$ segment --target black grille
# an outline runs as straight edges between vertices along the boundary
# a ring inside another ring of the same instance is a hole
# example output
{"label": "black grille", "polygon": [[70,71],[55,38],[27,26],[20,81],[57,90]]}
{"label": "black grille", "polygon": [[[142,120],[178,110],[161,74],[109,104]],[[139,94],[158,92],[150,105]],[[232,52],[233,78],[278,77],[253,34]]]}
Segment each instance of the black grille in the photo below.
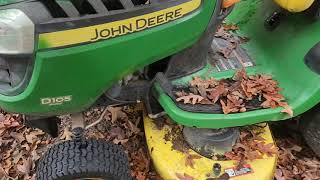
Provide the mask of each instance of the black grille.
{"label": "black grille", "polygon": [[27,81],[29,81],[29,77],[26,76],[30,73],[28,73],[28,69],[31,58],[32,57],[18,56],[20,57],[14,56],[10,57],[12,56],[4,57],[0,56],[0,92],[1,94],[10,95],[14,95],[18,94],[23,91],[27,84]]}
{"label": "black grille", "polygon": [[107,14],[111,12],[111,11],[120,10],[126,10],[131,9],[135,7],[149,4],[157,2],[161,0],[42,0],[41,2],[44,4],[54,18],[78,17],[79,17],[92,14]]}

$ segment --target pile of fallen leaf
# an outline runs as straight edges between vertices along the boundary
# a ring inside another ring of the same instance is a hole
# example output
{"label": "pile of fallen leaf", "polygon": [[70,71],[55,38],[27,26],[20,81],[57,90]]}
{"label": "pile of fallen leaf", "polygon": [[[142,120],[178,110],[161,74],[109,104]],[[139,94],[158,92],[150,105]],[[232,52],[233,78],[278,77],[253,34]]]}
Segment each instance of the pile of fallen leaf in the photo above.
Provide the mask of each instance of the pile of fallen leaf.
{"label": "pile of fallen leaf", "polygon": [[[62,122],[60,126],[61,131],[59,137],[55,138],[52,138],[40,130],[27,127],[21,124],[23,120],[20,115],[12,114],[1,111],[0,114],[0,179],[23,179],[27,180],[31,179],[35,179],[36,166],[42,154],[51,146],[62,141],[72,139],[72,134],[70,131],[70,116],[62,116],[61,118]],[[146,145],[143,127],[141,111],[139,111],[129,107],[108,107],[107,109],[101,108],[96,108],[86,112],[86,120],[88,123],[93,122],[100,117],[103,112],[106,111],[103,121],[94,127],[86,131],[86,137],[104,139],[123,146],[129,158],[132,172],[132,175],[138,180],[159,179],[152,166]]]}
{"label": "pile of fallen leaf", "polygon": [[234,146],[233,147],[231,152],[224,153],[227,160],[235,160],[237,161],[237,165],[238,167],[242,167],[245,163],[246,159],[247,160],[251,161],[257,159],[261,159],[266,155],[270,157],[271,157],[278,153],[278,148],[272,143],[268,143],[268,144],[264,141],[266,141],[261,135],[264,131],[264,127],[263,127],[256,125],[252,125],[254,126],[249,126],[241,128],[240,131],[240,136],[238,140]]}
{"label": "pile of fallen leaf", "polygon": [[316,157],[314,153],[305,143],[300,133],[295,126],[292,127],[293,122],[275,123],[271,126],[275,139],[276,143],[279,148],[279,155],[277,167],[275,174],[275,179],[278,180],[296,179],[299,180],[301,179],[306,180],[316,180],[320,179],[320,159]]}
{"label": "pile of fallen leaf", "polygon": [[184,104],[193,104],[212,105],[219,102],[222,108],[224,114],[243,112],[260,107],[263,108],[272,108],[283,107],[282,112],[288,113],[291,116],[293,116],[293,112],[283,96],[280,94],[280,90],[277,81],[273,80],[271,76],[259,74],[248,76],[243,68],[242,70],[237,71],[233,78],[217,80],[212,78],[203,79],[199,77],[195,77],[189,83],[188,93],[183,90],[176,92],[176,101],[181,102],[182,100]]}
{"label": "pile of fallen leaf", "polygon": [[34,179],[36,163],[39,159],[42,153],[46,150],[46,146],[52,142],[45,133],[40,130],[28,128],[22,125],[22,118],[20,115],[1,112],[0,115],[0,173],[0,180],[4,177],[7,179]]}

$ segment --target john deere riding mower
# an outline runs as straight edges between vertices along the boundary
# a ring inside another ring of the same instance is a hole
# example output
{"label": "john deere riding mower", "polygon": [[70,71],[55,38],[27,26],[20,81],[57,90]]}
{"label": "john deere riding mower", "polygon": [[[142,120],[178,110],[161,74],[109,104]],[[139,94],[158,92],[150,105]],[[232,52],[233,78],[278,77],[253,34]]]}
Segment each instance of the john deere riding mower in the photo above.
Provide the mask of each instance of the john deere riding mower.
{"label": "john deere riding mower", "polygon": [[[211,104],[186,104],[176,101],[175,93],[178,87],[185,88],[194,77],[211,78],[218,80],[232,78],[237,69],[245,69],[249,75],[268,74],[278,82],[284,96],[292,110],[294,116],[301,115],[302,132],[311,148],[320,156],[320,115],[317,105],[320,101],[320,37],[319,2],[314,0],[244,0],[234,6],[235,1],[211,0],[0,0],[0,106],[4,110],[25,115],[25,124],[41,129],[56,137],[58,132],[59,115],[71,114],[74,140],[63,142],[52,147],[42,157],[37,170],[37,179],[131,179],[127,157],[121,147],[107,142],[95,140],[86,140],[83,136],[84,130],[94,124],[86,125],[81,112],[91,107],[128,104],[143,102],[146,108],[144,121],[147,141],[155,168],[164,179],[178,179],[177,173],[191,176],[197,179],[206,179],[210,173],[217,178],[226,172],[231,177],[247,179],[272,179],[276,161],[275,155],[250,162],[240,170],[234,168],[233,161],[220,161],[210,159],[206,153],[208,149],[214,153],[230,149],[240,134],[235,127],[251,125],[264,122],[284,120],[292,118],[280,107],[272,109],[253,108],[246,111],[224,114],[219,103]],[[183,128],[183,137],[192,148],[191,153],[203,157],[191,168],[184,165],[184,154],[171,148],[172,142],[164,140],[168,127],[158,131],[155,127],[155,122],[169,118]],[[217,56],[220,47],[229,47],[228,42],[214,34],[225,19],[226,24],[236,24],[238,28],[234,28],[232,33],[247,38],[247,42],[240,45],[230,51],[234,56]],[[266,125],[263,138],[270,143],[274,142]]]}

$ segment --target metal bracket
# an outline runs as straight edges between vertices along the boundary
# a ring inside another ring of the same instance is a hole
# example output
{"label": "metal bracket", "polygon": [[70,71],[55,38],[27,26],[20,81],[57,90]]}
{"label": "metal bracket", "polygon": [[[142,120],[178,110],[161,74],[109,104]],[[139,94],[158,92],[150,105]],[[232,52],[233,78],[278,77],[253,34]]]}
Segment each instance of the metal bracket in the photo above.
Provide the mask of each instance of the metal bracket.
{"label": "metal bracket", "polygon": [[84,130],[85,126],[85,123],[84,118],[82,112],[79,113],[71,114],[72,124],[72,129],[79,128],[83,128]]}

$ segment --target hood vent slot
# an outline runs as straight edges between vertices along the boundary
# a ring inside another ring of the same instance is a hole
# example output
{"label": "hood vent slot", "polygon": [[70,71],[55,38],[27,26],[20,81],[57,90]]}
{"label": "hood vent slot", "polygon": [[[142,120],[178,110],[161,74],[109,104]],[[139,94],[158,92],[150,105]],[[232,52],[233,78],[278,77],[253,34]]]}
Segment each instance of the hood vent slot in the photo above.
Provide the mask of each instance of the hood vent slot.
{"label": "hood vent slot", "polygon": [[72,4],[75,6],[78,11],[79,11],[80,15],[94,14],[98,13],[97,12],[90,3],[86,0],[71,0]]}
{"label": "hood vent slot", "polygon": [[96,12],[100,14],[107,13],[108,13],[108,10],[105,6],[102,1],[98,0],[87,0],[96,11]]}
{"label": "hood vent slot", "polygon": [[56,1],[52,0],[41,0],[41,1],[43,4],[48,10],[53,17],[56,18],[68,17],[64,10],[62,9]]}
{"label": "hood vent slot", "polygon": [[[121,0],[102,0],[103,3],[109,11],[115,10],[119,10],[124,9],[124,5],[119,1]],[[127,0],[122,0],[125,1],[129,1]]]}
{"label": "hood vent slot", "polygon": [[157,0],[102,0],[41,0],[41,1],[47,8],[51,14],[54,18],[79,17],[87,15],[96,14],[107,14],[111,11],[120,10],[126,10],[134,8],[135,6],[139,6],[148,4],[153,1],[159,1]]}

